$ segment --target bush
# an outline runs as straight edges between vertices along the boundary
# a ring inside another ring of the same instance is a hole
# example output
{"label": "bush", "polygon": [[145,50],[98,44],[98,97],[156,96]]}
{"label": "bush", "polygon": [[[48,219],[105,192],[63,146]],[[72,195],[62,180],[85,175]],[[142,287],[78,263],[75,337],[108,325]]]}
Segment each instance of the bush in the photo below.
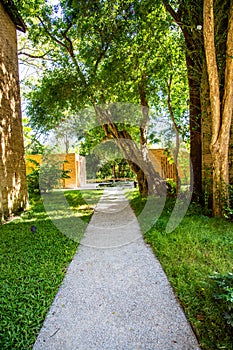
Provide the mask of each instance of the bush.
{"label": "bush", "polygon": [[176,182],[172,179],[171,178],[169,179],[170,178],[166,179],[167,194],[172,197],[176,196]]}
{"label": "bush", "polygon": [[228,273],[224,274],[216,273],[215,274],[211,276],[213,283],[214,292],[214,296],[217,300],[221,300],[225,310],[224,317],[226,319],[227,323],[233,327],[233,273]]}
{"label": "bush", "polygon": [[36,166],[31,168],[31,173],[27,175],[28,189],[30,193],[34,193],[47,192],[58,186],[59,186],[60,180],[65,178],[69,178],[69,171],[65,171],[60,167],[63,162],[57,161],[50,159],[45,159],[41,165],[36,161],[30,158],[30,162]]}

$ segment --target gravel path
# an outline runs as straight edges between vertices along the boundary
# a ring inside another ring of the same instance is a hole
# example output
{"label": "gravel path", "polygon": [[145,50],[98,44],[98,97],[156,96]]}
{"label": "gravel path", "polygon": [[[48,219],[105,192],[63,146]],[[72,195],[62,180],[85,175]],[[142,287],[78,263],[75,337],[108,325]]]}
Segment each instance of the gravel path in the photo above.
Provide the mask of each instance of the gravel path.
{"label": "gravel path", "polygon": [[150,248],[144,242],[142,238],[139,225],[133,212],[121,189],[107,189],[104,193],[88,226],[82,242],[69,267],[63,283],[48,314],[40,333],[34,346],[33,350],[196,350],[200,349],[191,328],[186,319],[182,309],[176,300],[165,274]]}

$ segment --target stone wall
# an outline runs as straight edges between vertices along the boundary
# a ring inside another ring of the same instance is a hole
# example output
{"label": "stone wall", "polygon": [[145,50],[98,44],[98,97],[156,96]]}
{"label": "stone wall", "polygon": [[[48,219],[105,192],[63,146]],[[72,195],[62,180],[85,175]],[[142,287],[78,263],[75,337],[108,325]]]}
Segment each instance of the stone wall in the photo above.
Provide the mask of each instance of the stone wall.
{"label": "stone wall", "polygon": [[20,104],[20,96],[18,70],[17,45],[17,37],[15,24],[12,21],[1,2],[0,5],[0,92],[0,204],[1,202],[0,211],[2,215],[7,216],[24,208],[27,206],[27,193],[23,138]]}

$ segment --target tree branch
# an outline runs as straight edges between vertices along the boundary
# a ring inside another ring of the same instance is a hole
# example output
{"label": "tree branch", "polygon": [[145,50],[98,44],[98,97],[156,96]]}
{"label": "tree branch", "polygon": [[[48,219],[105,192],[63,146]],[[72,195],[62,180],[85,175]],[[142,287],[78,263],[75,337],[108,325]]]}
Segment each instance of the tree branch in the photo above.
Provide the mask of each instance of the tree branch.
{"label": "tree branch", "polygon": [[[168,0],[163,0],[163,2],[164,6],[168,13],[172,16],[174,20],[181,29],[186,39],[190,39],[190,34],[189,34],[187,29],[181,18],[184,10],[183,7],[183,2],[180,3],[179,8],[177,12],[173,9],[171,5],[170,5]],[[193,47],[195,50],[195,46],[193,43]]]}
{"label": "tree branch", "polygon": [[67,35],[68,31],[72,28],[73,24],[72,21],[71,23],[70,21],[68,26],[63,33],[63,35]]}
{"label": "tree branch", "polygon": [[171,6],[167,0],[163,0],[163,2],[164,6],[168,13],[170,13],[170,14],[178,25],[181,27],[182,27],[183,23],[182,24],[180,13],[178,9],[178,12],[175,12],[175,11]]}
{"label": "tree branch", "polygon": [[88,85],[84,76],[80,68],[75,56],[74,51],[73,44],[71,40],[67,35],[67,33],[72,26],[72,23],[70,23],[68,27],[62,34],[62,35],[68,44],[67,46],[66,44],[51,33],[41,18],[38,16],[37,18],[39,19],[43,27],[50,38],[55,42],[61,46],[67,51],[71,58],[76,68],[80,78],[85,87],[89,86]]}
{"label": "tree branch", "polygon": [[34,55],[23,51],[19,51],[18,54],[18,55],[22,55],[26,56],[30,58],[36,58],[40,59],[45,58],[47,54],[51,52],[53,50],[50,50],[48,51],[42,55]]}
{"label": "tree branch", "polygon": [[43,21],[40,16],[37,16],[37,17],[42,25],[46,32],[52,40],[56,42],[58,44],[63,47],[67,50],[68,49],[66,45],[60,40],[53,35],[52,34],[47,27]]}

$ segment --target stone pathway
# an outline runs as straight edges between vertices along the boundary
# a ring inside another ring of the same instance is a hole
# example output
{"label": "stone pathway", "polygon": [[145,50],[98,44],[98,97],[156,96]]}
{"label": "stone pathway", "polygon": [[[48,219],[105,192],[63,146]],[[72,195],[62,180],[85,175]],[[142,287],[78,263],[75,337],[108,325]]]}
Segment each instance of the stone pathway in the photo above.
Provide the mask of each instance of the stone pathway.
{"label": "stone pathway", "polygon": [[88,226],[80,246],[69,267],[65,278],[52,305],[33,349],[38,350],[196,350],[200,349],[194,334],[182,310],[173,293],[172,289],[160,264],[149,247],[144,243],[137,220],[126,198],[120,189],[107,189],[97,206],[91,221]]}

